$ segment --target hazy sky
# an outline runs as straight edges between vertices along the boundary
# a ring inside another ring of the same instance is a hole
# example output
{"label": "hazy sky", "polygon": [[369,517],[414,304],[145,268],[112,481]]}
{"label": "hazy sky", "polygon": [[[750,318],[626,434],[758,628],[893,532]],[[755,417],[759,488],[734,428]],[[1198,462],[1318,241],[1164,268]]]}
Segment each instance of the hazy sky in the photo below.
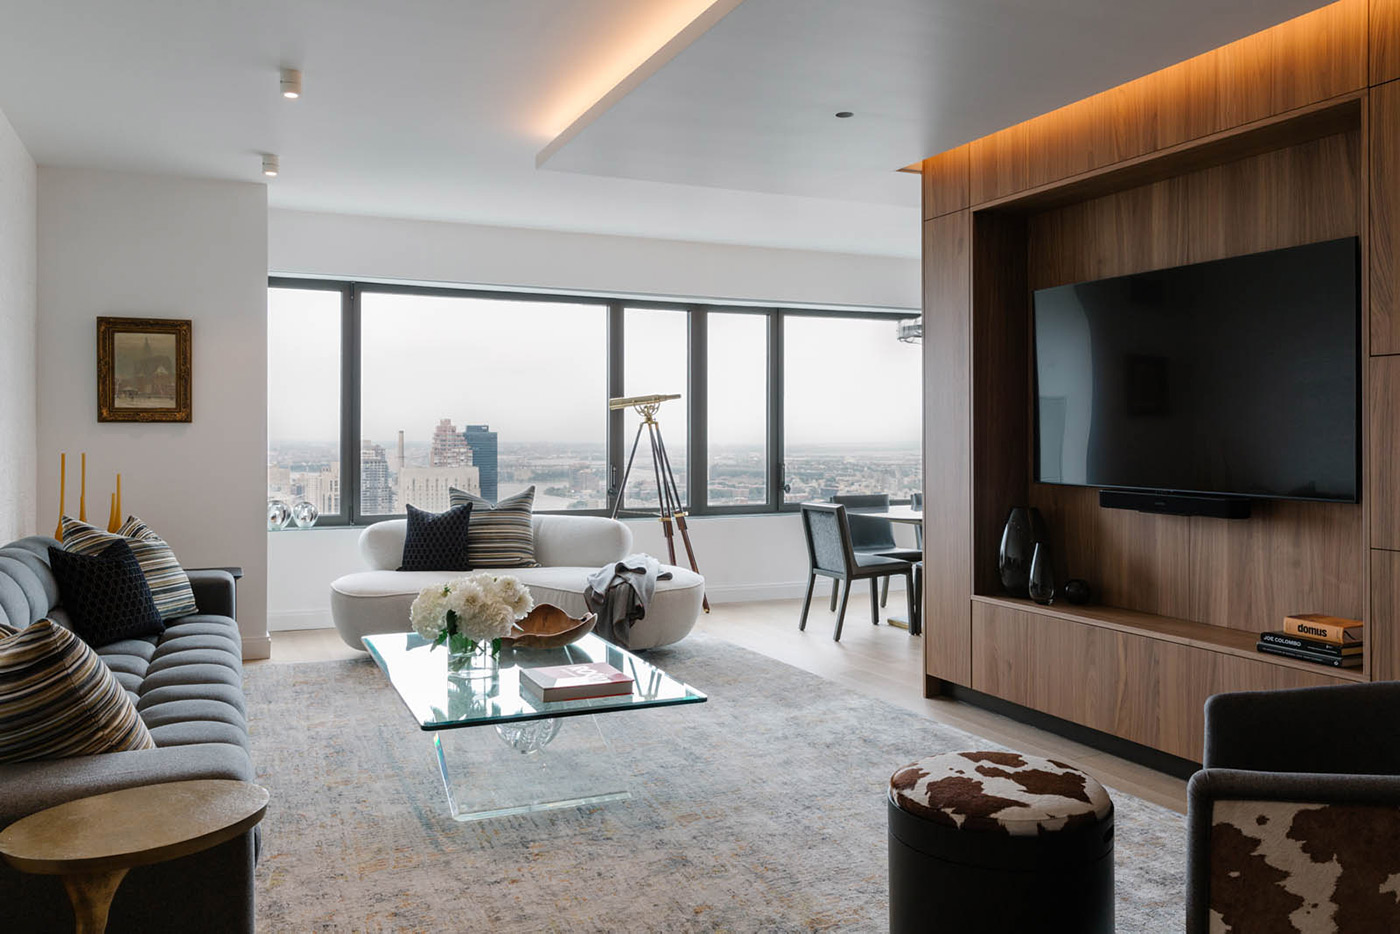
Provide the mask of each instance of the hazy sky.
{"label": "hazy sky", "polygon": [[[602,442],[606,427],[606,308],[594,305],[371,293],[362,297],[362,434],[389,447],[402,427],[410,441],[427,442],[438,419],[448,417],[458,425],[489,422],[505,441]],[[788,444],[851,443],[917,445],[920,432],[920,347],[898,342],[892,320],[786,317],[785,400]],[[269,294],[269,437],[274,440],[333,441],[338,436],[340,360],[339,293],[272,288]],[[761,315],[710,314],[709,427],[712,444],[761,443],[765,437],[766,325]],[[625,393],[686,392],[687,330],[684,313],[630,308],[626,315]],[[669,447],[680,449],[686,434],[684,401],[666,405],[660,414]],[[636,421],[629,413],[625,442],[631,443]]]}

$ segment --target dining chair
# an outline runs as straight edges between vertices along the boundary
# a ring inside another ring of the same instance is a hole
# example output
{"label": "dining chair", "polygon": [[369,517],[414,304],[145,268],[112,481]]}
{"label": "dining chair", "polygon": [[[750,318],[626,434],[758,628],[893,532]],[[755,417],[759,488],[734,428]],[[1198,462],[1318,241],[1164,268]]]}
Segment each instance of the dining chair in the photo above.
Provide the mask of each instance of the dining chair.
{"label": "dining chair", "polygon": [[804,503],[801,507],[801,517],[810,561],[809,578],[799,625],[799,631],[805,630],[816,580],[820,576],[833,578],[834,590],[842,590],[842,594],[833,639],[839,642],[852,585],[858,580],[869,580],[872,624],[879,625],[877,580],[897,575],[905,576],[909,615],[912,620],[914,612],[914,593],[913,566],[911,561],[879,555],[856,552],[853,547],[849,519],[844,504]]}
{"label": "dining chair", "polygon": [[[910,508],[918,512],[922,512],[924,499],[924,496],[922,492],[915,491],[910,493]],[[922,552],[923,544],[923,524],[921,522],[915,525],[915,529],[916,547]]]}
{"label": "dining chair", "polygon": [[[862,514],[854,511],[848,514],[853,546],[857,554],[873,554],[912,562],[922,559],[921,543],[918,549],[900,548],[895,541],[894,526],[890,520]],[[844,505],[850,510],[868,509],[872,511],[887,512],[890,507],[890,496],[886,493],[873,494],[840,494],[831,496],[831,502]],[[883,607],[887,604],[889,578],[885,578],[880,596],[879,606]],[[830,605],[835,609],[836,591],[834,586]]]}

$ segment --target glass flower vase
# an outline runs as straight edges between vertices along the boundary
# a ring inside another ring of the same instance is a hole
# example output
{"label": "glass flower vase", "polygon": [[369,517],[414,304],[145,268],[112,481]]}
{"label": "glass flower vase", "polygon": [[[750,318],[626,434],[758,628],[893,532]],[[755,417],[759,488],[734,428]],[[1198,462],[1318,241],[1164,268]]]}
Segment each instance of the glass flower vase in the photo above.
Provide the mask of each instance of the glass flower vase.
{"label": "glass flower vase", "polygon": [[451,635],[447,639],[448,657],[448,677],[463,679],[488,678],[493,676],[499,671],[499,654],[500,640],[487,640],[477,641],[458,635]]}

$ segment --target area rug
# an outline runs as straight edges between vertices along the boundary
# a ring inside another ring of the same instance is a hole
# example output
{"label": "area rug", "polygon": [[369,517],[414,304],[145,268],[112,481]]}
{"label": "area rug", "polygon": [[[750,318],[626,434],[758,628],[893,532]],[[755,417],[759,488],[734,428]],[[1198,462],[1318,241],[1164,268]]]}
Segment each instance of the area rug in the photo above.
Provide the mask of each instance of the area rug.
{"label": "area rug", "polygon": [[[887,929],[885,789],[892,770],[916,758],[938,752],[1002,747],[710,636],[699,634],[647,658],[710,696],[708,704],[609,715],[608,737],[633,772],[633,800],[462,824],[450,819],[430,746],[371,660],[249,666],[246,681],[253,752],[261,780],[271,792],[256,883],[260,931],[472,932],[879,931]],[[1116,811],[1117,923],[1120,932],[1174,931],[1182,925],[1185,836],[1183,816],[1110,788]]]}

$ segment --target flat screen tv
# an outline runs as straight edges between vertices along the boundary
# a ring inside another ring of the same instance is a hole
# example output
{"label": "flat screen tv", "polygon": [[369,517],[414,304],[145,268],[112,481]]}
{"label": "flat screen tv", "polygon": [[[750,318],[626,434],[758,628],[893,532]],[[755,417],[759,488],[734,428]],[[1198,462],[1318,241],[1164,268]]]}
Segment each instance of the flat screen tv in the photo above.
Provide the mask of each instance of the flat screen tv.
{"label": "flat screen tv", "polygon": [[1170,493],[1348,502],[1359,501],[1359,241],[1348,238],[1035,291],[1036,475],[1039,482]]}

